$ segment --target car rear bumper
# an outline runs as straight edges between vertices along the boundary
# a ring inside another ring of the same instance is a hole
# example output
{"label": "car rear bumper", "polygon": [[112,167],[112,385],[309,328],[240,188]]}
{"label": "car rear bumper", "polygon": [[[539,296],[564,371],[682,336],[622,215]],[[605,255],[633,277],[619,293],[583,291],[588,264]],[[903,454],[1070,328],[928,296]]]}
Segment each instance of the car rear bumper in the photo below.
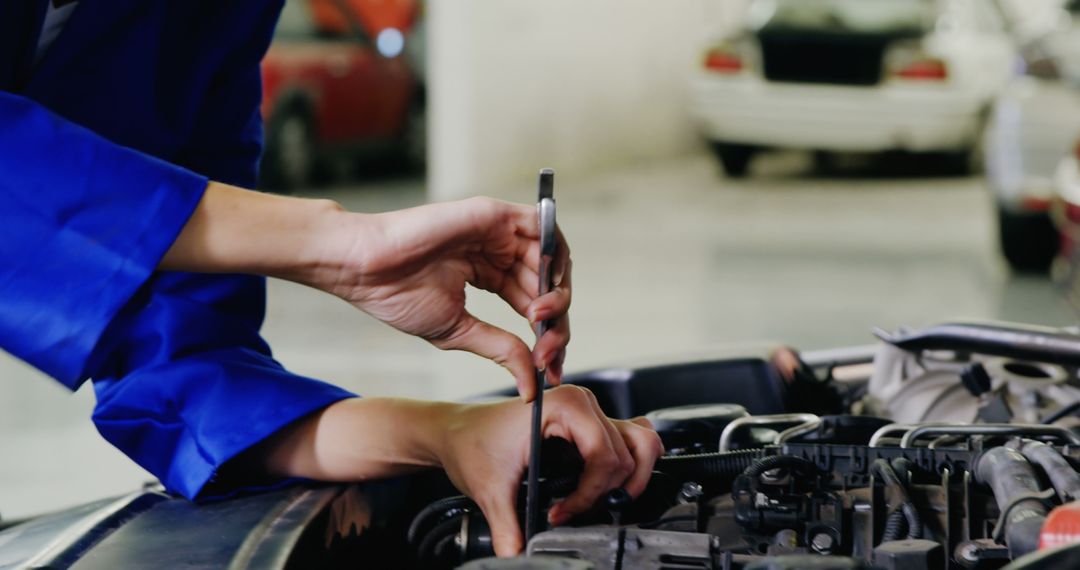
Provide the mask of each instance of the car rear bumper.
{"label": "car rear bumper", "polygon": [[875,87],[853,87],[770,83],[758,78],[722,78],[702,74],[693,81],[692,112],[709,140],[775,147],[801,148],[841,151],[879,151],[897,149],[916,151],[943,151],[969,149],[978,135],[982,120],[982,102],[977,98],[957,90],[927,86],[884,85]]}

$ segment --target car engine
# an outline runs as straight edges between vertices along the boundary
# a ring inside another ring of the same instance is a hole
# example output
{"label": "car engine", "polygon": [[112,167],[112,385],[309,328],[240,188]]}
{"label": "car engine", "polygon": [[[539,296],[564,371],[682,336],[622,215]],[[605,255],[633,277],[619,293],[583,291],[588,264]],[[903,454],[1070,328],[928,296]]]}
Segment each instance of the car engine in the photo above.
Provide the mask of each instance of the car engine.
{"label": "car engine", "polygon": [[[576,382],[593,388],[608,414],[620,416],[642,411],[665,442],[666,454],[657,463],[648,489],[636,499],[617,489],[608,494],[600,506],[566,525],[536,533],[518,559],[494,559],[488,526],[476,504],[462,496],[442,496],[412,516],[407,538],[420,567],[482,569],[829,569],[1080,568],[1080,507],[1080,422],[1072,415],[1080,409],[1080,336],[1070,331],[1004,324],[947,324],[916,331],[878,332],[879,346],[842,353],[800,354],[786,347],[772,348],[762,359],[767,373],[753,382],[730,366],[634,374],[642,385],[665,386],[697,401],[649,409],[652,399],[631,381],[618,393],[604,388],[620,371],[579,378]],[[574,489],[581,462],[568,443],[552,439],[545,441],[543,483],[545,504],[551,504]],[[703,382],[725,382],[725,374],[735,374],[729,391],[699,392]]]}

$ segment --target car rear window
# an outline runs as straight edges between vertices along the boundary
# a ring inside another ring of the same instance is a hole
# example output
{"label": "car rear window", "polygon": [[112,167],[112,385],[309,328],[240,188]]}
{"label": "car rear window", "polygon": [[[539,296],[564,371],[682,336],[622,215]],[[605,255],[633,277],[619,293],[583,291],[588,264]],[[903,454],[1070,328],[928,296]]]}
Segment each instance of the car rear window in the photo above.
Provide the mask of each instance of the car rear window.
{"label": "car rear window", "polygon": [[288,40],[318,38],[326,39],[347,38],[353,34],[350,18],[346,13],[347,5],[339,0],[287,0],[283,7],[275,33],[275,38]]}
{"label": "car rear window", "polygon": [[316,28],[312,19],[308,3],[304,0],[289,0],[285,2],[275,32],[275,38],[292,39],[301,39],[316,36]]}
{"label": "car rear window", "polygon": [[843,33],[888,33],[924,31],[931,27],[934,16],[934,4],[929,0],[761,0],[752,6],[752,19],[759,28],[775,30],[785,29]]}

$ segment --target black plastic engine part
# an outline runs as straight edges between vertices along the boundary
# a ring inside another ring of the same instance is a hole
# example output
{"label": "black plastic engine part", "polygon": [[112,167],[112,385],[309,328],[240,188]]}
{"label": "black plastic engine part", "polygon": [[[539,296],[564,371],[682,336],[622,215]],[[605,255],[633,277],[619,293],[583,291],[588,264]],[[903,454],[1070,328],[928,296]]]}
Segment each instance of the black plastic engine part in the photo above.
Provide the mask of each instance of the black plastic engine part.
{"label": "black plastic engine part", "polygon": [[968,366],[961,372],[960,377],[965,388],[974,396],[978,397],[991,390],[992,385],[992,381],[984,366],[980,363],[976,362]]}
{"label": "black plastic engine part", "polygon": [[768,558],[754,562],[744,567],[744,570],[867,570],[871,567],[864,562],[853,558],[837,556],[831,556],[827,557],[815,555],[788,555]]}
{"label": "black plastic engine part", "polygon": [[942,546],[935,541],[918,539],[886,542],[875,548],[873,558],[874,566],[883,570],[941,570],[944,566],[944,558]]}

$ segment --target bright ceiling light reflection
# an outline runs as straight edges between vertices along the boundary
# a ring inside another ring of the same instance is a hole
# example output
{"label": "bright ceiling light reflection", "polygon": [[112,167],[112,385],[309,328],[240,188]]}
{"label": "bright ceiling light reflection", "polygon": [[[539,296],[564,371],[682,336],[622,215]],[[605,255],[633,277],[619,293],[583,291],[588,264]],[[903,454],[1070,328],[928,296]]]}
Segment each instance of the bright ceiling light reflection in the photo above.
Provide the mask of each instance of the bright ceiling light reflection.
{"label": "bright ceiling light reflection", "polygon": [[401,54],[404,48],[404,37],[401,31],[395,28],[387,28],[380,31],[376,39],[376,46],[380,54],[388,58],[392,58]]}

